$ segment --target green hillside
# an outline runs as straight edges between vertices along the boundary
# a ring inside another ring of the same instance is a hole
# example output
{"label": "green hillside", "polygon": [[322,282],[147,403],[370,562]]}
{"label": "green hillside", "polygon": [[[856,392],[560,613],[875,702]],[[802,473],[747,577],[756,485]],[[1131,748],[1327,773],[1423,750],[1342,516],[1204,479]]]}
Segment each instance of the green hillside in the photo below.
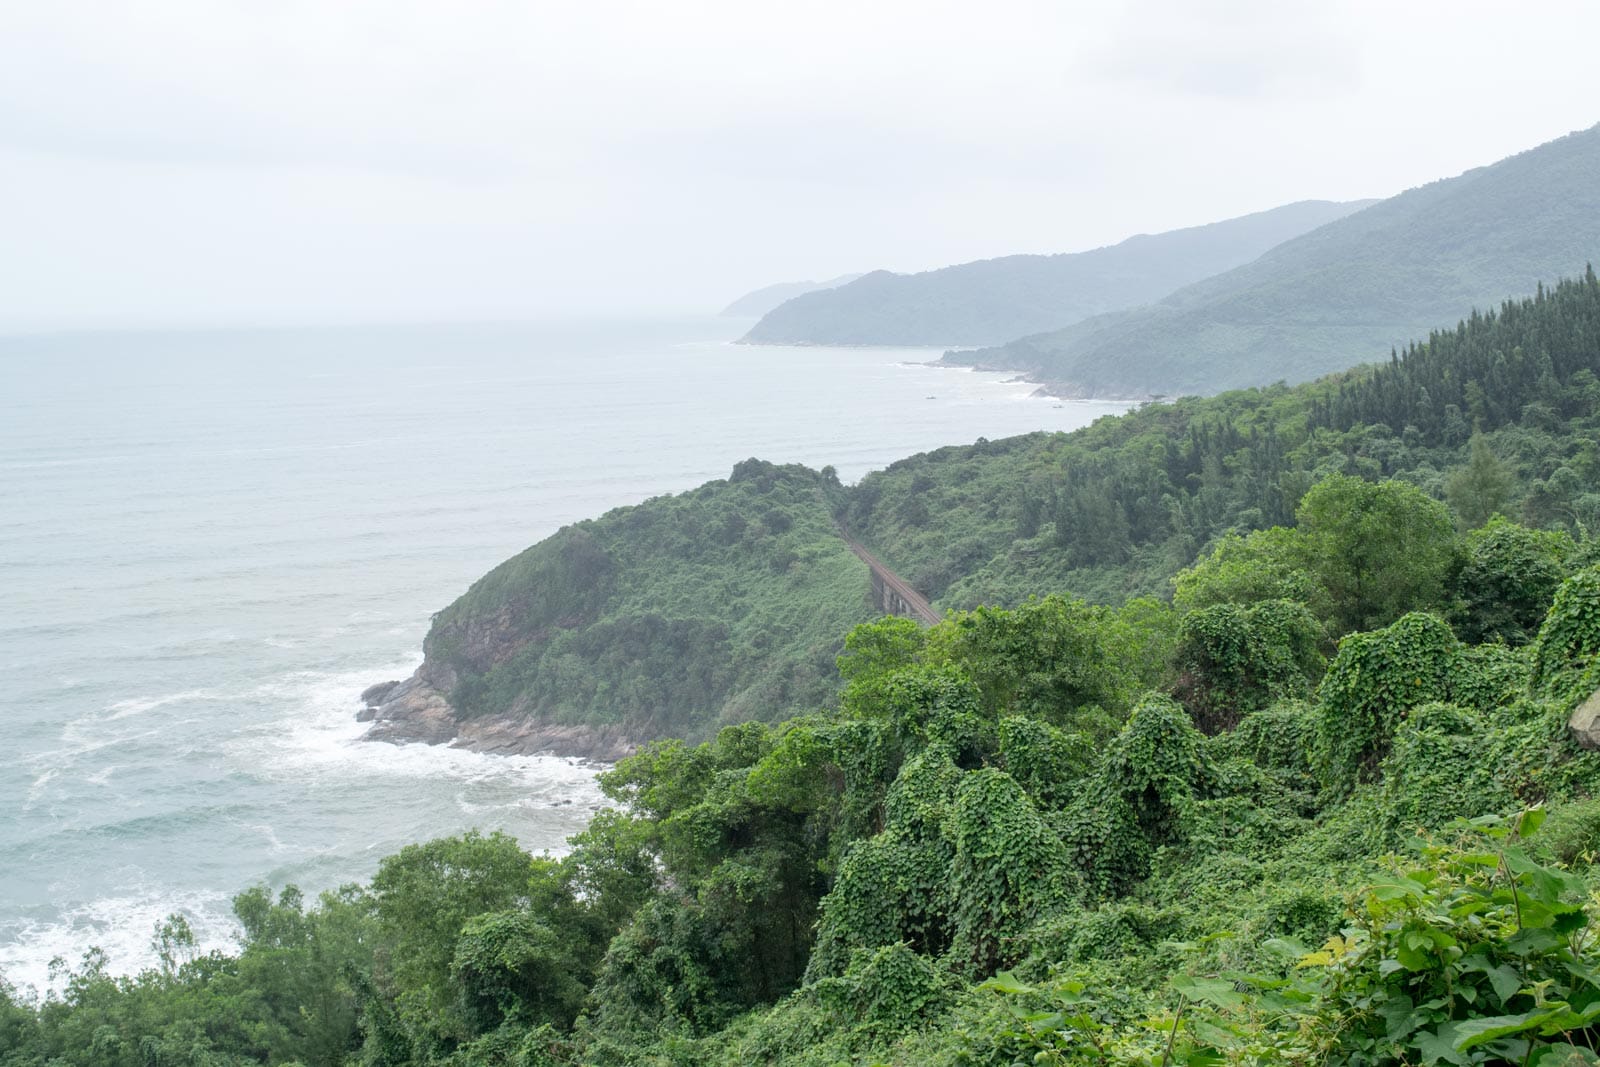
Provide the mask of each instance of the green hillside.
{"label": "green hillside", "polygon": [[835,690],[833,661],[845,630],[871,617],[867,568],[839,538],[832,521],[833,498],[843,491],[832,473],[750,460],[739,464],[729,478],[574,524],[501,564],[436,616],[425,643],[428,677],[447,677],[449,699],[461,718],[509,714],[558,724],[623,726],[632,737],[701,736],[725,722],[770,716],[773,709],[820,704]]}
{"label": "green hillside", "polygon": [[1481,315],[1405,351],[1401,359],[1293,387],[1277,386],[1149,405],[1071,434],[1039,435],[944,449],[909,458],[865,478],[847,497],[845,519],[862,540],[942,608],[1018,602],[1034,591],[1065,590],[1102,601],[1166,592],[1168,578],[1220,535],[1291,522],[1298,499],[1315,480],[1331,473],[1404,480],[1443,500],[1470,461],[1473,432],[1515,481],[1496,507],[1538,525],[1600,531],[1600,310],[1600,294],[1591,271],[1585,278]]}
{"label": "green hillside", "polygon": [[1531,294],[1538,280],[1579,273],[1600,251],[1600,127],[1594,127],[1464,175],[1414,189],[1292,240],[1245,265],[1173,293],[1151,306],[1100,317],[1053,332],[1023,337],[995,348],[946,356],[953,361],[1020,369],[1076,395],[1176,395],[1308,379],[1347,367],[1354,361],[1387,358],[1390,349],[1476,308],[1492,307],[1507,294]]}
{"label": "green hillside", "polygon": [[792,344],[962,346],[997,344],[1028,333],[1057,328],[1087,317],[1153,301],[1182,286],[1252,260],[1275,245],[1357,210],[1368,202],[1343,204],[1307,201],[1222,222],[1155,235],[1136,236],[1113,246],[1075,254],[1008,256],[907,275],[878,270],[838,288],[796,296],[767,313],[743,339],[749,343]]}
{"label": "green hillside", "polygon": [[[1389,364],[1318,383],[1151,408],[1068,437],[1034,437],[917,457],[850,495],[819,474],[746,462],[727,483],[624,512],[495,573],[449,613],[433,639],[518,626],[516,611],[542,612],[537,633],[650,586],[618,568],[659,571],[681,610],[713,611],[724,575],[705,569],[696,606],[682,539],[719,531],[731,546],[750,532],[693,523],[779,507],[801,540],[767,543],[784,520],[768,513],[746,564],[765,569],[827,539],[814,507],[831,501],[919,560],[936,559],[934,541],[913,536],[940,516],[958,541],[1010,523],[1021,562],[1052,554],[1091,572],[1049,528],[1078,524],[1105,577],[1157,571],[1193,522],[1226,531],[1179,573],[1171,596],[1101,606],[1056,594],[950,614],[933,628],[882,618],[841,633],[836,696],[783,721],[731,724],[700,745],[660,740],[600,776],[611,803],[561,856],[529,856],[509,836],[472,834],[413,845],[381,861],[373,879],[308,900],[295,889],[246,888],[233,902],[242,932],[237,950],[203,952],[180,915],[154,930],[157,967],[115,978],[98,950],[60,966],[61,991],[39,1002],[0,984],[0,1067],[834,1067],[839,1064],[917,1067],[1325,1067],[1598,1067],[1600,1037],[1600,544],[1587,531],[1600,513],[1600,280],[1591,273],[1412,348]],[[1164,497],[1169,519],[1156,523],[1139,502]]]}
{"label": "green hillside", "polygon": [[1064,593],[1107,604],[1170,595],[1172,577],[1210,547],[1264,528],[1292,524],[1307,489],[1332,475],[1399,480],[1450,504],[1463,523],[1476,526],[1496,511],[1580,537],[1600,522],[1600,285],[1592,273],[1437,334],[1389,362],[1293,387],[1283,385],[1147,406],[1069,434],[1036,434],[937,450],[902,460],[846,488],[825,472],[746,461],[728,479],[571,526],[495,569],[434,619],[420,676],[438,689],[462,719],[501,716],[620,731],[635,740],[668,735],[701,739],[727,722],[775,718],[824,703],[837,691],[831,662],[847,627],[873,617],[866,570],[840,539],[837,522],[943,609],[1019,605],[1033,594]]}

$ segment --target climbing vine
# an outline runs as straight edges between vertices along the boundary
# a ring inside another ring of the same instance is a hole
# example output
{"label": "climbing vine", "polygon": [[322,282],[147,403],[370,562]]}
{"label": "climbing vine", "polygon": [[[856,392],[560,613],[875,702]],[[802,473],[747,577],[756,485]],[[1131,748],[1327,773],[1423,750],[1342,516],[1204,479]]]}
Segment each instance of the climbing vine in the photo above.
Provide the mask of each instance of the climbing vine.
{"label": "climbing vine", "polygon": [[1410,709],[1424,703],[1449,700],[1460,660],[1460,647],[1449,627],[1435,616],[1412,612],[1384,629],[1347,636],[1341,641],[1338,653],[1319,689],[1315,764],[1324,784],[1339,792],[1348,792],[1361,782],[1375,780],[1396,728]]}

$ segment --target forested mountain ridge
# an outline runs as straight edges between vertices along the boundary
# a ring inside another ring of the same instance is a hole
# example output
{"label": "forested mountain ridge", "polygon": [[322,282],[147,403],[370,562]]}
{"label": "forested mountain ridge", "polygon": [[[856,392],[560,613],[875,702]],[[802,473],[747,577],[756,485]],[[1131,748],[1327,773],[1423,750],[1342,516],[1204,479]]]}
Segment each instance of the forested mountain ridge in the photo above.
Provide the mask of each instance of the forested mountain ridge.
{"label": "forested mountain ridge", "polygon": [[1005,256],[913,274],[874,271],[846,285],[794,297],[766,313],[742,340],[750,343],[797,344],[953,346],[998,344],[1025,334],[1058,328],[1090,316],[1156,300],[1177,288],[1244,263],[1283,241],[1363,208],[1372,201],[1344,203],[1304,201],[1230,220],[1153,235],[1138,235],[1115,245],[1079,253]]}
{"label": "forested mountain ridge", "polygon": [[[1320,383],[1153,407],[1091,429],[1117,459],[1083,485],[1097,493],[1139,468],[1174,487],[1168,510],[1225,524],[1272,499],[1288,525],[1223,533],[1176,576],[1172,596],[1102,606],[1054,595],[949,614],[932,628],[884,617],[843,634],[838,696],[781,723],[738,722],[699,745],[658,741],[600,776],[611,802],[561,856],[530,857],[506,836],[470,834],[411,846],[381,861],[373,879],[308,900],[295,889],[249,888],[235,899],[240,948],[202,953],[181,916],[155,929],[159,966],[117,979],[97,951],[60,971],[61,991],[39,1002],[0,983],[0,1067],[704,1067],[869,1065],[1123,1067],[1600,1066],[1600,542],[1587,534],[1600,393],[1600,282],[1593,273],[1431,338],[1390,363]],[[974,488],[964,521],[1052,523],[1037,491],[995,508],[1018,485],[1055,490],[1055,514],[1075,522],[1073,454],[1043,435],[908,461],[861,511],[887,537],[904,536],[917,502],[1029,456],[1031,481]],[[748,511],[766,495],[801,527],[815,528],[809,496],[848,509],[826,475],[748,462],[726,482],[612,519],[665,549],[727,497]],[[514,589],[559,588],[559,572],[592,577],[594,553],[559,539],[555,555],[531,554],[478,592],[486,604],[517,605]],[[1513,367],[1540,369],[1493,402],[1473,398]],[[1436,425],[1412,420],[1424,389],[1441,397]],[[1363,422],[1382,409],[1403,427]],[[1448,444],[1469,414],[1479,428]]]}
{"label": "forested mountain ridge", "polygon": [[1474,307],[1492,307],[1508,294],[1530,294],[1539,280],[1574,274],[1600,254],[1600,130],[1599,125],[1486,166],[1406,192],[1282,244],[1257,260],[1174,292],[1152,305],[1099,317],[980,351],[948,354],[947,360],[1023,370],[1071,395],[1132,396],[1208,393],[1283,380],[1297,382],[1342,369],[1353,361],[1374,359]]}
{"label": "forested mountain ridge", "polygon": [[1600,531],[1600,291],[1591,268],[1583,278],[1473,316],[1384,362],[1293,387],[1279,385],[1146,406],[1071,434],[1039,435],[938,450],[901,461],[864,478],[848,495],[846,519],[860,538],[942,608],[1016,602],[1039,589],[1066,590],[1101,601],[1167,591],[1166,581],[1204,546],[1225,533],[1292,522],[1296,501],[1316,479],[1332,472],[1410,481],[1438,499],[1465,492],[1457,477],[1469,467],[1473,432],[1514,480],[1494,506],[1539,525]]}
{"label": "forested mountain ridge", "polygon": [[[1331,474],[1404,480],[1476,523],[1496,511],[1579,534],[1600,524],[1600,284],[1593,273],[1469,319],[1384,363],[1295,387],[1277,386],[1148,406],[1070,434],[1038,434],[944,449],[907,458],[846,488],[825,472],[746,461],[729,479],[572,526],[503,564],[435,618],[416,685],[379,713],[391,736],[446,740],[489,723],[538,724],[531,740],[572,752],[611,753],[616,742],[668,735],[701,739],[725,722],[774,718],[827,701],[838,685],[830,664],[849,625],[873,617],[866,569],[838,536],[837,521],[942,609],[1017,605],[1041,591],[1067,593],[1105,604],[1170,593],[1172,576],[1228,535],[1291,523],[1308,487]],[[412,726],[417,704],[449,711],[431,735]]]}

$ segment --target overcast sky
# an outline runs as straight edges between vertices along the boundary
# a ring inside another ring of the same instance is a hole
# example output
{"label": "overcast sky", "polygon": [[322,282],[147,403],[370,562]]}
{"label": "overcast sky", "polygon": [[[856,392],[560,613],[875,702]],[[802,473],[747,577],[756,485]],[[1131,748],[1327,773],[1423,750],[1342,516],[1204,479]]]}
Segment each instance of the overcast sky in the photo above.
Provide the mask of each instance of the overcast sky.
{"label": "overcast sky", "polygon": [[1600,4],[1559,0],[1522,12],[1497,2],[1406,3],[1402,0],[1142,0],[1138,2],[875,0],[577,0],[568,3],[377,0],[0,0],[0,326],[510,318],[617,311],[713,311],[751,287],[881,267],[911,271],[1006,253],[1072,251],[1304,199],[1384,196],[1482,164],[1600,121],[1593,79]]}

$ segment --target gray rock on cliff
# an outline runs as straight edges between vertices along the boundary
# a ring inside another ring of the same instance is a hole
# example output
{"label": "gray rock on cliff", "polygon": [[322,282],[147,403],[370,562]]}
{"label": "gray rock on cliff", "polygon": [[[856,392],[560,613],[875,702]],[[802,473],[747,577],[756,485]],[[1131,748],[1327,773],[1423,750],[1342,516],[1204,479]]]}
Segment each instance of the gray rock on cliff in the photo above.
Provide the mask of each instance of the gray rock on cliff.
{"label": "gray rock on cliff", "polygon": [[425,661],[413,676],[403,681],[379,683],[362,692],[365,709],[358,714],[358,721],[372,722],[363,740],[402,744],[418,742],[507,755],[547,754],[613,762],[637,751],[638,744],[622,727],[551,723],[513,715],[461,718],[445,695],[455,684],[454,673],[447,668],[437,668]]}
{"label": "gray rock on cliff", "polygon": [[1596,690],[1591,696],[1574,710],[1569,719],[1569,730],[1577,744],[1584,749],[1600,750],[1600,690]]}

